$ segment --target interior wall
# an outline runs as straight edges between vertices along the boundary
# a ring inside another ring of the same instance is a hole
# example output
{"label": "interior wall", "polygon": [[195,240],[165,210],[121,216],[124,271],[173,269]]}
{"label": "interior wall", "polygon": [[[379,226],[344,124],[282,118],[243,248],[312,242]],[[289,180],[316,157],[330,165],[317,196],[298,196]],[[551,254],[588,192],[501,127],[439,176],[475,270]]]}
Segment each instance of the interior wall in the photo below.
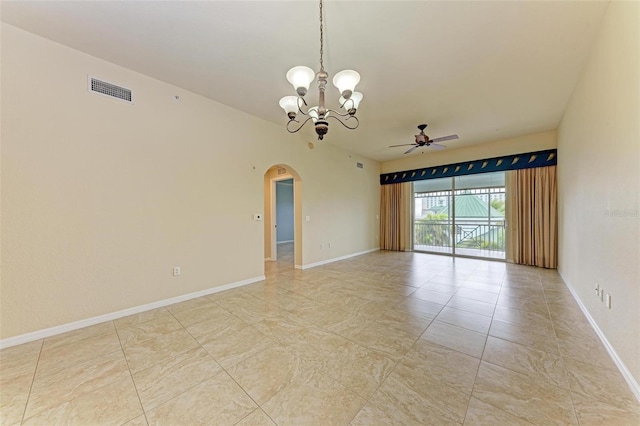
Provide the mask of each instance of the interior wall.
{"label": "interior wall", "polygon": [[401,159],[383,162],[381,166],[382,173],[388,173],[396,171],[402,171],[462,162],[522,153],[538,151],[556,148],[557,144],[557,135],[555,130],[548,131],[501,140],[479,145],[456,149],[454,140],[449,149],[439,151],[426,149],[424,154],[411,154]]}
{"label": "interior wall", "polygon": [[[565,281],[574,289],[579,298],[637,382],[640,382],[640,124],[640,89],[639,40],[640,2],[612,2],[609,6],[596,42],[559,127],[558,138],[559,226],[559,270]],[[594,293],[596,283],[612,296],[612,308],[608,309]]]}
{"label": "interior wall", "polygon": [[[310,219],[299,224],[304,240],[302,266],[377,248],[380,163],[345,152],[324,141],[310,151],[311,132],[290,136],[283,125],[272,124],[189,92],[66,47],[2,23],[2,86],[1,231],[0,338],[7,338],[227,284],[260,278],[264,273],[264,224],[253,220],[253,213],[264,213],[264,174],[273,164],[289,164],[298,171],[304,184],[300,215]],[[133,105],[87,92],[88,74],[134,90]],[[182,276],[172,277],[172,267],[181,266]],[[364,169],[356,168],[356,161],[364,163]],[[331,249],[323,243],[333,241]]]}

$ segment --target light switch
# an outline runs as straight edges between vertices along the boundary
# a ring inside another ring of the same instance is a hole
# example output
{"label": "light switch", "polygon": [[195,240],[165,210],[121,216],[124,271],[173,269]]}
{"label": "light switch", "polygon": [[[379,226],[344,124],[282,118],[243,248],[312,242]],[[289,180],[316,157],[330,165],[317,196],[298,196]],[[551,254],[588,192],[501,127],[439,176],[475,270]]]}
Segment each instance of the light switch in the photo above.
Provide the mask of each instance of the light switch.
{"label": "light switch", "polygon": [[305,220],[308,222],[311,220],[310,216],[306,216]]}

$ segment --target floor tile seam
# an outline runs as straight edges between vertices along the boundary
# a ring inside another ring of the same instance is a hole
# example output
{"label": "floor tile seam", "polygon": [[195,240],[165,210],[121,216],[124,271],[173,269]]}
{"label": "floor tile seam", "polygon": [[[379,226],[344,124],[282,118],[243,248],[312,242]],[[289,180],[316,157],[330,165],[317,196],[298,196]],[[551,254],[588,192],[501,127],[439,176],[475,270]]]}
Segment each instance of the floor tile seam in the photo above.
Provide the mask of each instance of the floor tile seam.
{"label": "floor tile seam", "polygon": [[[264,347],[258,351],[254,353],[246,353],[246,351],[243,352],[241,357],[234,358],[234,362],[228,366],[230,368],[235,366],[242,362],[259,354],[267,350],[276,345],[284,346],[282,343],[274,339],[269,336],[267,336],[269,343]],[[222,368],[226,371],[228,371],[217,358],[205,348],[202,347],[213,360]]]}
{"label": "floor tile seam", "polygon": [[[493,408],[505,413],[511,416],[515,417],[524,422],[528,424],[534,425],[536,424],[529,421],[529,420],[522,417],[514,413],[509,412],[500,407],[497,406],[489,401],[483,399],[479,396],[474,394],[473,393],[471,397],[477,399],[482,402],[493,407]],[[468,410],[467,413],[468,415]],[[465,418],[466,420],[466,415]]]}
{"label": "floor tile seam", "polygon": [[[180,352],[176,353],[168,359],[146,366],[144,368],[134,371],[130,367],[128,358],[126,357],[126,353],[123,346],[122,347],[123,354],[128,367],[131,373],[136,375],[155,367],[164,362],[176,360],[180,356],[186,353],[195,349],[199,349],[203,350],[210,356],[209,352],[204,348],[200,342],[191,335],[194,339],[198,345],[194,347],[180,351]],[[218,362],[212,357],[216,363]],[[188,330],[186,331],[190,334]]]}
{"label": "floor tile seam", "polygon": [[[469,411],[469,407],[471,402],[471,398],[473,398],[475,389],[476,386],[479,373],[480,367],[482,364],[482,359],[484,356],[484,349],[483,347],[483,352],[481,358],[480,358],[475,372],[473,384],[471,388],[470,396],[463,422],[463,425],[465,421]],[[485,346],[486,348],[486,343],[488,340],[488,335],[485,341]],[[499,408],[497,407],[493,406],[495,407],[493,408]]]}
{"label": "floor tile seam", "polygon": [[[640,417],[640,406],[634,397],[631,401],[631,405],[627,404],[623,407],[619,405],[612,404],[609,400],[603,400],[600,398],[580,392],[572,391],[572,399],[577,395],[583,398],[603,404],[614,409],[622,411],[628,413],[634,414]],[[578,412],[576,408],[576,416]]]}
{"label": "floor tile seam", "polygon": [[[201,321],[197,323],[191,324],[187,327],[184,328],[198,344],[202,346],[205,344],[210,342],[220,337],[220,333],[221,334],[233,327],[234,324],[226,325],[216,330],[216,337],[212,338],[203,338],[207,335],[205,333],[202,337],[202,340],[198,338],[190,331],[188,327],[191,327],[195,325],[203,323],[210,320],[211,318]],[[239,332],[243,330],[251,325],[238,316],[231,314],[238,320],[245,324],[245,325],[235,331]]]}
{"label": "floor tile seam", "polygon": [[[326,359],[325,357],[324,359],[316,363],[312,364],[308,367],[306,369],[302,369],[296,373],[292,375],[284,385],[274,393],[270,395],[268,399],[264,401],[262,405],[258,404],[256,400],[250,395],[248,391],[243,388],[235,379],[230,373],[227,373],[242,389],[252,400],[259,407],[264,411],[275,424],[279,424],[274,420],[273,420],[267,411],[262,407],[265,405],[278,394],[282,391],[288,386],[298,377],[308,372],[312,372],[322,365]],[[302,358],[300,355],[298,358]],[[297,352],[296,355],[299,355]],[[335,380],[331,378],[331,380]]]}
{"label": "floor tile seam", "polygon": [[[98,357],[89,359],[76,364],[74,364],[70,367],[56,367],[39,376],[38,376],[37,372],[34,376],[32,387],[38,380],[43,378],[45,379],[49,378],[54,375],[69,369],[77,367],[82,367],[86,365],[95,365],[97,361],[107,358],[116,354],[122,354],[122,350],[123,349],[119,348]],[[123,354],[122,360],[126,362],[126,358]],[[116,379],[114,379],[107,382],[110,383]]]}
{"label": "floor tile seam", "polygon": [[[138,387],[134,378],[133,372],[130,365],[125,352],[123,344],[118,333],[118,331],[116,328],[116,333],[118,336],[118,340],[120,345],[120,349],[124,358],[127,368],[137,396],[139,405],[143,415],[145,416],[145,420],[148,426],[149,422],[142,402],[140,394],[138,390]],[[173,313],[169,312],[171,315]]]}
{"label": "floor tile seam", "polygon": [[381,385],[380,383],[376,388],[371,394],[368,398],[366,398],[361,395],[357,392],[353,391],[357,396],[361,398],[365,401],[354,414],[347,422],[346,425],[350,426],[351,425],[353,421],[364,408],[366,406],[371,403],[370,398],[377,392]]}
{"label": "floor tile seam", "polygon": [[[187,331],[188,333],[187,327],[175,316],[174,312],[173,312],[168,309],[167,308],[167,312],[183,327],[183,329]],[[122,345],[122,342],[121,343]]]}
{"label": "floor tile seam", "polygon": [[[454,293],[446,293],[436,290],[438,289],[433,289],[429,287],[425,287],[423,286],[411,294],[415,294],[418,291],[422,290],[440,294],[449,296],[449,299],[455,295],[461,290],[462,290],[462,287],[457,288]],[[446,285],[448,284],[443,284]]]}
{"label": "floor tile seam", "polygon": [[[570,398],[573,411],[577,426],[581,424],[579,414],[578,416],[578,411],[576,408],[575,399],[573,390],[570,390],[569,395],[570,393]],[[600,404],[601,403],[603,402],[599,400]],[[570,387],[571,385],[571,379],[570,382]]]}
{"label": "floor tile seam", "polygon": [[[501,318],[495,318],[495,311],[492,320],[494,319],[497,321],[499,321],[510,324],[515,326],[532,327],[531,325],[527,324],[523,324],[515,321],[511,321],[507,319]],[[499,306],[502,308],[513,310],[514,310],[525,313],[525,314],[530,312],[518,308]],[[547,319],[547,320],[549,324],[547,325],[552,325],[552,319]]]}
{"label": "floor tile seam", "polygon": [[196,383],[190,386],[181,392],[147,409],[146,410],[142,403],[134,379],[134,385],[137,393],[141,408],[145,417],[147,424],[149,424],[148,415],[150,413],[163,405],[168,403],[172,401],[195,388],[205,382],[212,379],[221,374],[225,373],[228,375],[224,369],[220,365],[221,370],[216,373],[212,375],[196,381]]}
{"label": "floor tile seam", "polygon": [[[621,374],[619,370],[614,366],[616,365],[612,363],[613,367],[605,366],[598,364],[584,361],[565,354],[561,350],[559,353],[562,358],[564,365],[569,360],[590,366],[590,367],[594,368],[615,374],[617,376]],[[570,370],[567,366],[565,368],[569,374],[573,374],[573,370]],[[607,354],[607,359],[610,360],[608,352]],[[620,377],[623,382],[624,378]]]}
{"label": "floor tile seam", "polygon": [[185,326],[181,324],[181,328],[176,329],[171,331],[167,333],[162,333],[156,336],[151,337],[143,340],[138,341],[134,343],[127,343],[122,340],[118,334],[118,340],[126,355],[126,350],[137,347],[143,347],[145,343],[149,342],[155,339],[159,339],[178,332],[183,331],[187,332],[191,338],[198,342],[188,330]]}
{"label": "floor tile seam", "polygon": [[[473,391],[473,387],[468,391],[462,390],[451,385],[438,378],[433,376],[427,372],[428,377],[432,380],[439,383],[439,385],[452,390],[456,392],[464,394],[471,397]],[[448,350],[451,351],[474,358],[478,361],[478,365],[476,368],[476,373],[474,377],[474,386],[481,362],[481,360],[477,358],[462,352],[456,350],[451,348],[445,347],[436,343],[428,342],[429,344],[439,346]],[[395,371],[397,367],[401,365],[407,365],[402,363],[406,359],[407,355],[410,351],[409,351],[397,362],[393,369],[389,374],[387,378]]]}
{"label": "floor tile seam", "polygon": [[137,384],[132,374],[132,379],[137,393],[139,398],[141,407],[144,413],[146,419],[146,414],[154,410],[164,404],[176,398],[185,393],[198,386],[204,382],[213,378],[222,373],[224,370],[220,364],[214,359],[214,361],[220,368],[220,370],[210,375],[199,376],[195,381],[190,381],[188,387],[181,392],[175,395],[168,399],[158,402],[153,405],[149,407],[145,407],[139,394]]}
{"label": "floor tile seam", "polygon": [[562,363],[563,369],[568,372],[568,371],[564,365],[564,358],[559,352],[556,354],[552,353],[533,347],[523,344],[519,342],[515,342],[500,336],[488,335],[488,337],[493,337],[491,338],[496,339],[512,344],[517,345],[527,350],[533,351],[538,353],[543,354],[550,356],[559,358]]}
{"label": "floor tile seam", "polygon": [[[259,410],[271,420],[274,424],[275,425],[277,425],[277,423],[258,405],[255,409],[234,423],[234,426],[238,425],[239,424],[244,420],[250,416],[255,412]],[[257,405],[256,401],[252,400]]]}
{"label": "floor tile seam", "polygon": [[[481,332],[477,330],[458,324],[451,322],[451,320],[444,319],[440,319],[437,317],[430,322],[436,321],[436,320],[440,322],[446,323],[446,324],[458,327],[475,333],[482,334],[488,337],[489,333],[490,326],[488,327],[486,332]],[[486,317],[484,318],[488,318],[490,317]],[[468,311],[463,311],[466,312]]]}
{"label": "floor tile seam", "polygon": [[535,376],[515,370],[511,368],[497,364],[493,362],[482,359],[480,364],[484,363],[492,365],[492,366],[507,370],[513,373],[524,376],[534,380],[533,385],[535,387],[539,390],[544,391],[546,387],[555,388],[555,389],[565,393],[573,393],[572,389],[563,388],[555,384],[550,382],[544,381],[544,384],[541,384],[540,380]]}
{"label": "floor tile seam", "polygon": [[[52,348],[46,348],[45,344],[48,338],[43,338],[43,346],[41,351],[41,355],[46,355],[52,352],[71,345],[75,345],[83,343],[86,343],[86,340],[112,335],[116,331],[115,325],[113,325],[113,331],[107,331],[93,335],[82,338],[83,339],[76,340],[56,346]],[[99,325],[107,323],[114,323],[114,320],[109,320],[90,326],[83,328],[88,328]],[[52,337],[57,337],[61,335],[59,335],[49,336]],[[83,329],[81,327],[78,331]]]}
{"label": "floor tile seam", "polygon": [[[476,334],[481,335],[485,338],[485,346],[489,335],[487,331],[487,333],[483,333],[472,330],[470,330],[464,327],[455,324],[451,324],[440,320],[438,320],[438,322],[446,324],[448,326],[456,327],[456,328],[471,332]],[[419,338],[422,338],[423,336],[433,324],[433,323],[437,321],[437,318],[432,321],[431,322],[427,328]],[[481,359],[481,355],[480,358],[472,355],[466,354],[467,355],[472,356],[475,358]],[[484,345],[483,347],[483,354],[484,352]],[[456,349],[450,348],[448,348],[454,350]]]}
{"label": "floor tile seam", "polygon": [[[271,396],[269,399],[264,402],[263,406],[267,404],[268,402],[293,383],[296,378],[306,373],[311,372],[311,374],[318,374],[341,387],[345,390],[359,398],[364,402],[359,408],[352,418],[345,424],[349,425],[366,404],[369,402],[368,399],[362,397],[359,393],[343,384],[339,380],[335,379],[329,375],[322,372],[319,368],[324,361],[322,361],[305,371],[302,371],[292,377],[286,385]],[[261,405],[260,407],[277,426],[279,424],[269,416],[266,410],[264,410]]]}
{"label": "floor tile seam", "polygon": [[[471,302],[481,303],[489,305],[493,305],[493,310],[491,316],[492,318],[493,316],[493,312],[495,312],[495,309],[497,305],[498,304],[494,303],[486,302],[468,298],[461,296],[454,296]],[[466,309],[459,307],[450,306],[450,307],[462,310],[468,311],[468,309]],[[451,303],[451,299],[444,305],[447,306]],[[479,315],[487,316],[488,315],[480,314]],[[469,311],[472,312],[474,311]]]}
{"label": "floor tile seam", "polygon": [[[554,335],[556,348],[560,357],[562,361],[563,367],[565,370],[569,379],[570,389],[571,387],[571,380],[570,373],[566,367],[565,358],[562,352],[560,345],[560,341],[558,337],[558,332],[557,332],[555,323],[552,318],[548,303],[545,303],[547,310],[548,315],[551,320],[551,325]],[[572,398],[572,405],[574,409],[574,413],[577,421],[577,412],[575,411],[575,407],[573,403],[573,396]],[[545,300],[546,302],[546,297]]]}
{"label": "floor tile seam", "polygon": [[[395,355],[387,352],[381,349],[369,347],[353,339],[353,338],[342,335],[337,335],[352,343],[365,348],[368,350],[379,352],[384,355],[388,358],[394,361]],[[407,354],[405,353],[406,354],[401,356],[403,357]]]}
{"label": "floor tile seam", "polygon": [[[224,310],[226,312],[234,316],[239,319],[248,324],[243,318],[238,315],[233,311],[219,304],[217,305]],[[281,311],[282,309],[276,306],[269,304],[269,306],[272,306],[277,309]],[[262,300],[260,300],[264,303],[268,303],[266,301]],[[201,322],[207,321],[208,320],[212,318],[210,318],[202,321]]]}
{"label": "floor tile seam", "polygon": [[370,403],[370,399],[374,396],[377,391],[387,379],[391,375],[395,369],[400,363],[400,361],[396,361],[388,356],[383,352],[369,348],[364,348],[370,351],[381,353],[386,359],[394,363],[389,372],[384,378],[375,388],[368,397],[361,394],[361,393],[354,389],[349,388],[346,384],[344,384],[338,379],[331,376],[327,374],[328,376],[332,378],[336,381],[342,384],[342,386],[350,390],[366,401],[366,403]]}
{"label": "floor tile seam", "polygon": [[44,345],[44,339],[42,339],[37,361],[32,375],[31,381],[27,395],[27,398],[24,404],[19,424],[21,424],[24,422],[27,409],[33,388],[33,386],[38,368],[40,361],[40,359]]}
{"label": "floor tile seam", "polygon": [[[522,343],[511,339],[504,336],[500,336],[492,334],[493,319],[487,336],[490,337],[496,338],[507,341],[511,343],[518,344],[525,347],[547,353],[553,355],[561,355],[559,348],[558,353],[554,353],[539,349],[537,349],[533,346]],[[548,339],[544,338],[544,335],[537,334],[535,337],[542,336],[542,340],[547,341],[550,343],[554,343]],[[519,325],[521,324],[513,323],[515,325]]]}
{"label": "floor tile seam", "polygon": [[[439,404],[431,402],[433,400],[430,398],[425,398],[416,390],[412,387],[407,384],[405,380],[399,380],[400,385],[412,394],[416,395],[420,400],[429,403],[430,408],[446,418],[450,418],[447,413],[442,410]],[[449,389],[454,393],[463,394],[466,399],[467,397],[467,408],[461,422],[455,422],[462,426],[468,410],[469,401],[472,395],[471,392],[468,393],[455,388],[446,384],[446,383],[441,382],[438,378],[428,377],[434,381],[439,383],[439,385]],[[388,377],[392,376],[390,373]]]}
{"label": "floor tile seam", "polygon": [[[620,373],[618,369],[613,369],[575,359],[571,357],[560,354],[563,360],[564,363],[566,357],[567,358],[575,362],[585,364],[595,369],[609,371],[607,372],[613,373],[623,382],[626,390],[628,386],[624,378],[620,377]],[[579,394],[586,397],[593,398],[593,396],[587,394],[581,391],[579,387],[574,387],[573,382],[574,384],[573,376],[585,377],[582,373],[570,369],[566,367],[565,368],[569,376],[570,382],[571,391]],[[636,402],[635,398],[632,399]]]}
{"label": "floor tile seam", "polygon": [[[481,361],[510,371],[518,374],[526,376],[537,381],[535,383],[539,383],[538,378],[539,380],[540,375],[536,374],[530,374],[530,370],[523,371],[517,370],[508,366],[499,364],[498,363],[484,358],[484,354]],[[562,367],[563,371],[568,379],[569,387],[566,388],[552,381],[545,379],[545,385],[538,385],[538,387],[542,387],[547,385],[552,386],[565,391],[573,392],[571,388],[571,381],[569,375],[569,373],[563,363]],[[519,345],[524,347],[527,349],[532,349],[523,345]],[[542,353],[549,354],[544,352]]]}
{"label": "floor tile seam", "polygon": [[131,368],[128,357],[127,358],[125,347],[121,342],[121,346],[124,357],[128,367],[132,375],[137,374],[150,368],[154,367],[163,362],[170,360],[175,360],[177,357],[198,347],[206,351],[206,350],[193,336],[187,329],[184,329],[194,341],[196,344],[195,346],[185,349],[184,348],[178,352],[174,352],[168,360],[164,360],[148,365],[141,369],[135,371]]}
{"label": "floor tile seam", "polygon": [[250,296],[256,300],[251,302],[264,302],[263,299],[251,293],[249,289],[246,289],[242,287],[237,288],[231,289],[220,292],[207,295],[201,297],[204,297],[211,302],[218,305],[224,309],[226,309],[219,302],[229,298],[235,297],[233,293],[231,296],[225,297],[220,297],[227,291],[234,290],[244,295]]}
{"label": "floor tile seam", "polygon": [[[182,329],[187,329],[184,325],[178,321],[179,326],[166,332],[149,332],[145,331],[139,335],[151,334],[156,333],[156,334],[149,337],[145,337],[138,341],[138,338],[134,333],[132,338],[123,341],[119,333],[118,334],[118,338],[121,344],[128,347],[136,345],[139,345],[148,341],[154,339],[173,333]],[[117,331],[126,332],[128,329],[121,329]]]}
{"label": "floor tile seam", "polygon": [[[120,350],[127,366],[127,370],[137,396],[138,400],[139,406],[143,414],[144,414],[143,406],[138,392],[137,387],[133,378],[133,374],[130,367],[118,335],[118,341],[120,346]],[[56,405],[56,406],[47,408],[47,409],[34,413],[30,418],[36,415],[41,414],[56,407],[66,403],[69,403],[88,394],[90,392],[84,392],[70,399]],[[103,385],[99,387],[92,390],[91,392],[95,392],[117,381],[118,380],[114,379],[102,384]],[[147,420],[147,424],[149,423],[145,415],[145,420]],[[28,419],[22,419],[23,422]],[[117,335],[117,328],[116,333]]]}
{"label": "floor tile seam", "polygon": [[118,326],[117,324],[118,320],[130,317],[137,316],[150,312],[163,310],[172,316],[174,315],[168,310],[166,306],[161,307],[155,308],[149,311],[146,311],[113,320],[114,326],[116,330],[124,329],[133,326],[144,324],[156,320],[156,318],[151,318],[143,321],[139,321],[128,324],[124,326]]}

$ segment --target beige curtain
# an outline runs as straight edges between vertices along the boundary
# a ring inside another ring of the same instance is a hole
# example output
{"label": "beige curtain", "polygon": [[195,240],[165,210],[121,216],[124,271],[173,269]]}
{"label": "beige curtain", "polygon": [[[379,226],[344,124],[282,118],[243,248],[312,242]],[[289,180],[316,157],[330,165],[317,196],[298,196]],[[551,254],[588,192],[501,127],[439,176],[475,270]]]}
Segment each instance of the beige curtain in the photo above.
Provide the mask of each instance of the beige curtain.
{"label": "beige curtain", "polygon": [[380,248],[384,250],[407,251],[412,249],[411,234],[411,203],[412,191],[410,182],[393,184],[381,185],[380,226]]}
{"label": "beige curtain", "polygon": [[556,166],[545,167],[517,170],[507,172],[507,244],[508,252],[507,257],[512,259],[514,263],[550,268],[557,268],[557,189]]}

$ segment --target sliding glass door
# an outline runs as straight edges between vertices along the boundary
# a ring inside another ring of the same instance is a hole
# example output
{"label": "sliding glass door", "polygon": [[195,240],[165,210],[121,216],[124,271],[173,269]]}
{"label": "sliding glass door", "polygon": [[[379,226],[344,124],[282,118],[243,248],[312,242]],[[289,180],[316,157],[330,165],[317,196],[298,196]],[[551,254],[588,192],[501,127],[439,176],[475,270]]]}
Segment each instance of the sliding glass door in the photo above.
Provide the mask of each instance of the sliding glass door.
{"label": "sliding glass door", "polygon": [[505,259],[505,183],[504,172],[497,172],[414,182],[414,250],[427,252],[500,259]]}
{"label": "sliding glass door", "polygon": [[453,226],[452,179],[434,179],[414,182],[414,251],[421,251],[453,254],[454,241],[453,236]]}

